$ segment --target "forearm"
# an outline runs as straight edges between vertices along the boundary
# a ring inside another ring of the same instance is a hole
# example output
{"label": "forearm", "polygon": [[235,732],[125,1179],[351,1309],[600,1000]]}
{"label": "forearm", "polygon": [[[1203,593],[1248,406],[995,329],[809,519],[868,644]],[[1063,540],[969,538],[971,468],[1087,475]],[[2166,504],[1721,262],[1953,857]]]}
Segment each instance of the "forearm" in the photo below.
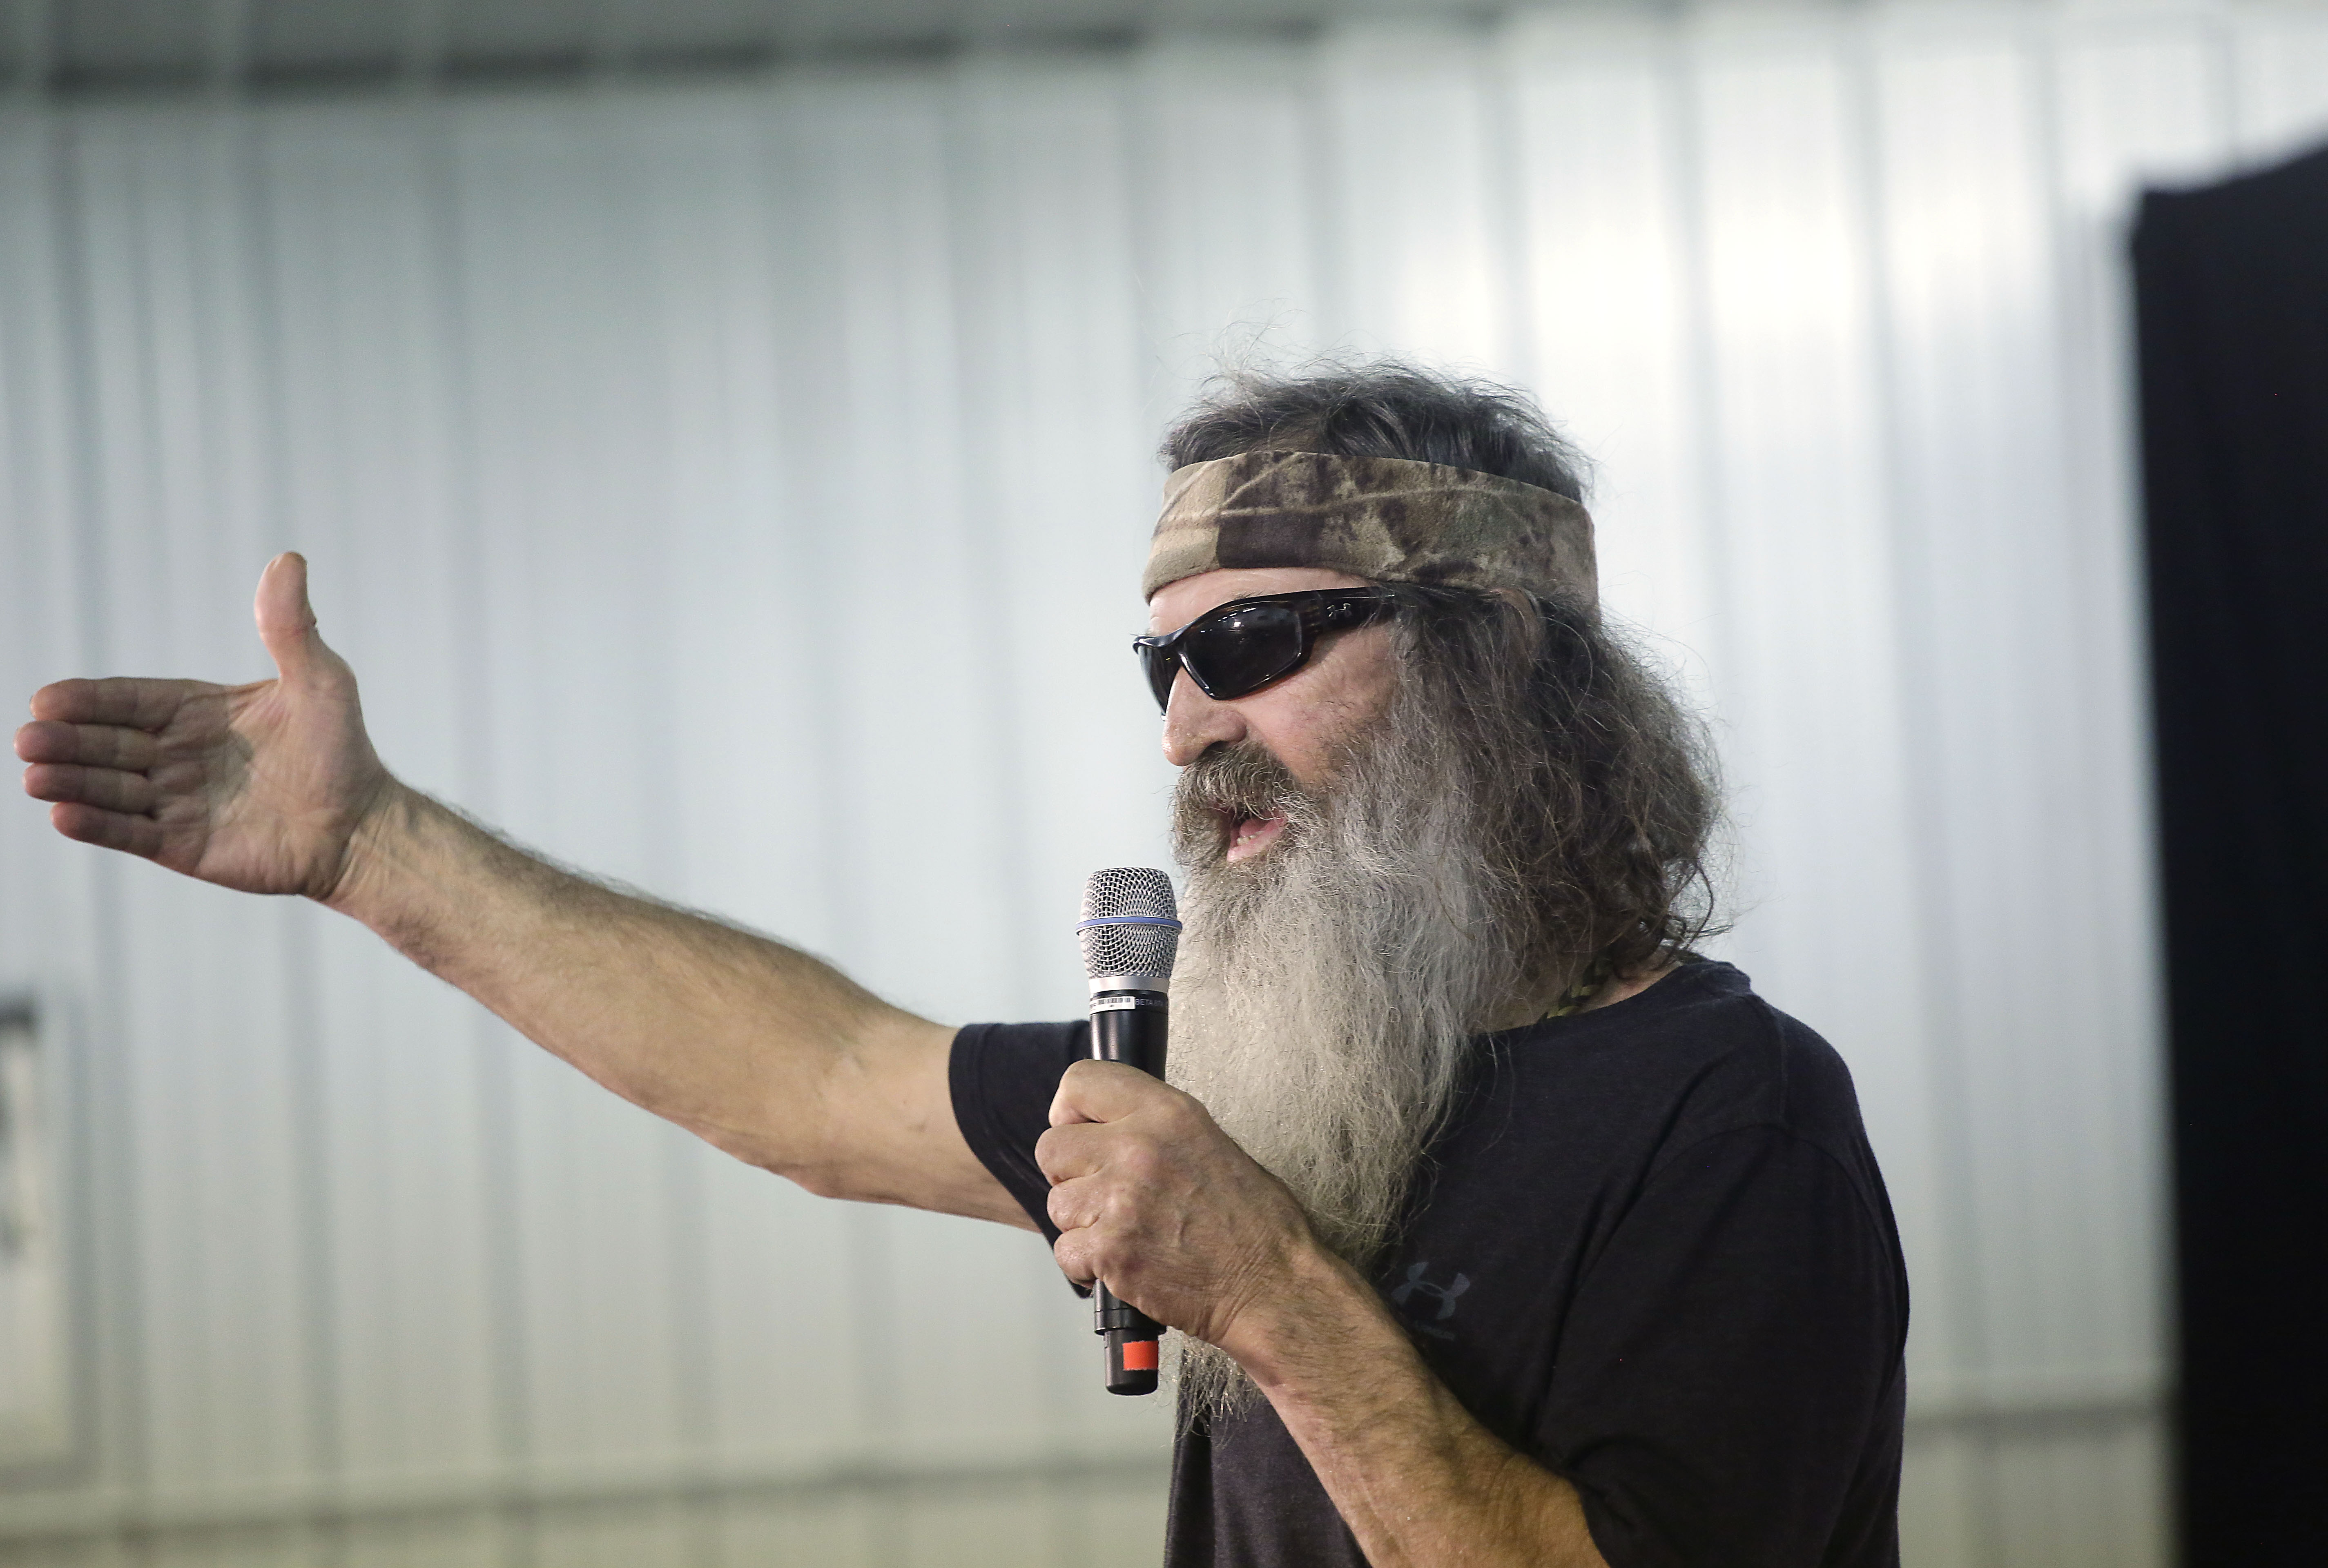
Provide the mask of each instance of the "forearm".
{"label": "forearm", "polygon": [[365,733],[353,671],[317,636],[302,558],[286,553],[263,573],[255,614],[278,676],[238,687],[153,678],[59,681],[33,694],[33,720],[15,737],[30,793],[52,803],[52,821],[67,837],[146,857],[183,875],[250,893],[309,896],[352,915],[599,1082],[742,1158],[828,1195],[908,1204],[1026,1226],[1032,1224],[972,1152],[954,1121],[948,1085],[951,1030],[886,1005],[818,961],[754,934],[598,885],[534,859],[391,778]]}
{"label": "forearm", "polygon": [[834,1138],[834,1118],[819,1111],[882,1049],[934,1027],[887,1006],[820,961],[746,932],[606,887],[533,858],[427,796],[397,784],[359,831],[342,878],[324,902],[364,923],[410,959],[478,999],[525,1035],[615,1091],[746,1160],[821,1189],[876,1197],[848,1168],[865,1152]]}
{"label": "forearm", "polygon": [[1347,1267],[1320,1253],[1260,1319],[1261,1329],[1234,1348],[1276,1409],[1375,1568],[1607,1568],[1590,1535],[1576,1488],[1488,1432],[1431,1371],[1371,1289]]}

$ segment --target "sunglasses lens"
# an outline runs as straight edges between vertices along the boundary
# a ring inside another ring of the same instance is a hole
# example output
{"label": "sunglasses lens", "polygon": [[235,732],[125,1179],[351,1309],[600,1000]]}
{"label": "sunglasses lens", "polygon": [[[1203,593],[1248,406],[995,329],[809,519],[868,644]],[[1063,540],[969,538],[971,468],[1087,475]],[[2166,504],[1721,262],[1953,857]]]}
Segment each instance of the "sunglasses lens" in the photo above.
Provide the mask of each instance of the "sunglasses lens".
{"label": "sunglasses lens", "polygon": [[1222,615],[1192,627],[1183,640],[1183,658],[1192,675],[1216,699],[1232,699],[1250,693],[1292,671],[1303,662],[1300,615],[1286,605],[1242,605]]}

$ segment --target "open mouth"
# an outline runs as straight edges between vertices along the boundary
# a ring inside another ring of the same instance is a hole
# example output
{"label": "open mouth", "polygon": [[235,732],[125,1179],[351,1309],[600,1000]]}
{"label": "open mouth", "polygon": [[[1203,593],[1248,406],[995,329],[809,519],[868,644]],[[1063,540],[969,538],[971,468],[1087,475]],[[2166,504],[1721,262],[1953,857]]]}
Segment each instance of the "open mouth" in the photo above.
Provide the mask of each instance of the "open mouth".
{"label": "open mouth", "polygon": [[1306,830],[1319,805],[1275,758],[1257,744],[1249,740],[1210,747],[1183,771],[1174,791],[1173,830],[1176,850],[1188,865],[1229,866],[1264,856],[1299,820]]}
{"label": "open mouth", "polygon": [[1261,854],[1281,835],[1287,825],[1287,819],[1282,815],[1254,816],[1234,811],[1223,814],[1227,829],[1225,861],[1234,863]]}

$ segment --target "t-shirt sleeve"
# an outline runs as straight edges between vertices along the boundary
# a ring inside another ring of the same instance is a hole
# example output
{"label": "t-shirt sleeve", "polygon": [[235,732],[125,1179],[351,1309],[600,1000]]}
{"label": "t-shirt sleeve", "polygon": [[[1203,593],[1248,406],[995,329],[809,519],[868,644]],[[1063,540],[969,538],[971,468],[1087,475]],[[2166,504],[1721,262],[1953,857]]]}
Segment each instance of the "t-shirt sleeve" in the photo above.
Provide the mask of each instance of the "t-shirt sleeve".
{"label": "t-shirt sleeve", "polygon": [[1582,1279],[1562,1334],[1551,1394],[1536,1434],[1545,1460],[1578,1488],[1594,1540],[1611,1568],[1802,1568],[1827,1561],[1839,1542],[1860,1544],[1850,1562],[1882,1560],[1895,1502],[1906,1284],[1888,1211],[1832,1153],[1779,1127],[1760,1125],[1713,1135],[1672,1155],[1654,1174]]}
{"label": "t-shirt sleeve", "polygon": [[1035,1143],[1048,1128],[1049,1110],[1065,1067],[1087,1054],[1088,1025],[1081,1022],[1056,1024],[976,1024],[958,1030],[950,1055],[950,1092],[957,1122],[972,1150],[1034,1220],[1049,1242],[1056,1243],[1059,1233],[1047,1216],[1049,1183],[1035,1161]]}

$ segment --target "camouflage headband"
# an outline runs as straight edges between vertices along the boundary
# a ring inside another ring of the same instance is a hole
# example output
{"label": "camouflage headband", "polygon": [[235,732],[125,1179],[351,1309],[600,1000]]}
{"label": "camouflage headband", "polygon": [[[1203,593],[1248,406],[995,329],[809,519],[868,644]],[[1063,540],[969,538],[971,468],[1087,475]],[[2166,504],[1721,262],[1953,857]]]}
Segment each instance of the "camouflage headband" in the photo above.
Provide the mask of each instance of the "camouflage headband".
{"label": "camouflage headband", "polygon": [[1591,516],[1578,502],[1525,483],[1450,466],[1394,459],[1263,451],[1187,465],[1170,474],[1142,583],[1143,597],[1178,579],[1218,568],[1319,567],[1374,580],[1478,588],[1510,588],[1598,603]]}

